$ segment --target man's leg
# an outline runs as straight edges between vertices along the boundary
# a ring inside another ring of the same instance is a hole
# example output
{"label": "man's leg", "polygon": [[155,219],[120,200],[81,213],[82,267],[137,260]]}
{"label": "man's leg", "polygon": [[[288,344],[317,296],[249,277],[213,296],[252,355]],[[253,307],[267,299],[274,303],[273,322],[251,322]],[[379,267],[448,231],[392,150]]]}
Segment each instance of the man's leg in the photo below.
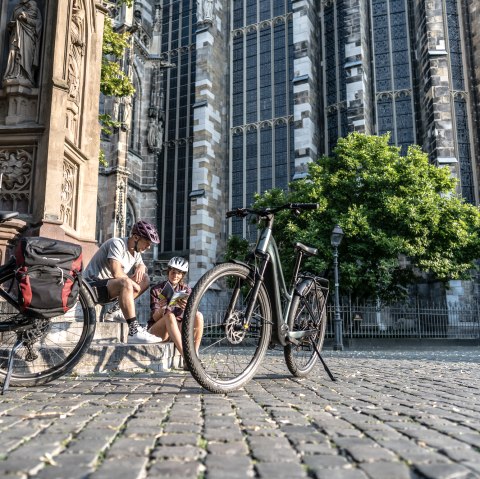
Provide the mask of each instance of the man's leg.
{"label": "man's leg", "polygon": [[136,316],[134,299],[144,292],[148,287],[148,276],[145,275],[140,285],[129,278],[125,277],[112,279],[108,281],[107,287],[111,298],[117,297],[120,308],[129,327],[128,342],[135,343],[158,343],[162,340],[147,332],[138,322]]}
{"label": "man's leg", "polygon": [[138,286],[138,289],[135,289],[134,294],[134,299],[135,299],[140,296],[148,289],[149,289],[150,283],[149,277],[146,273],[143,277],[142,281],[139,283],[137,283],[132,280],[134,286]]}
{"label": "man's leg", "polygon": [[136,317],[134,300],[135,296],[134,297],[135,292],[141,288],[129,278],[123,277],[125,278],[116,278],[109,280],[107,286],[110,298],[117,298],[122,312],[126,319]]}

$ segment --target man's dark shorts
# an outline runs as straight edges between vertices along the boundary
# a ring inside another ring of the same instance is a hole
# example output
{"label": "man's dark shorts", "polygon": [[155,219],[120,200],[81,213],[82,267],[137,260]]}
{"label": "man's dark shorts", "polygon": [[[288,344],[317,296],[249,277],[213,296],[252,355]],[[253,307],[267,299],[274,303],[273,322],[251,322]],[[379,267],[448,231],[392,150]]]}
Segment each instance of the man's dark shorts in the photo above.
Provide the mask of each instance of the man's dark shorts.
{"label": "man's dark shorts", "polygon": [[107,285],[109,279],[102,280],[88,281],[89,284],[95,292],[97,297],[97,303],[102,305],[110,302],[114,299],[109,297]]}

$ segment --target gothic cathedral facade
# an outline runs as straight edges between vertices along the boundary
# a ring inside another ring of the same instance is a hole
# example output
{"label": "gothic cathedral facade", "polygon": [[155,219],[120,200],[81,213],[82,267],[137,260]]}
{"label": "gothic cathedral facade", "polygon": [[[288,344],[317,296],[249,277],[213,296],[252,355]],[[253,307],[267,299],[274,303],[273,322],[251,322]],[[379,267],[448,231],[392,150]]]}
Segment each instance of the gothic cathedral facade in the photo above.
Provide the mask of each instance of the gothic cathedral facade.
{"label": "gothic cathedral facade", "polygon": [[190,258],[190,281],[194,282],[221,257],[229,234],[248,235],[246,223],[224,219],[229,208],[250,205],[254,194],[274,187],[287,188],[289,182],[305,174],[308,163],[331,151],[339,138],[354,130],[376,135],[391,132],[391,141],[405,150],[412,143],[421,145],[435,165],[448,166],[459,181],[459,191],[468,202],[479,204],[478,188],[480,91],[480,3],[476,0],[261,0],[136,0],[132,8],[122,7],[113,12],[115,28],[132,31],[132,43],[122,65],[137,89],[130,102],[107,98],[100,102],[102,111],[111,112],[122,125],[101,141],[108,163],[100,170],[97,230],[99,240],[126,233],[132,222],[141,218],[158,224],[162,244],[150,253],[151,271],[160,275],[162,262],[175,254]]}

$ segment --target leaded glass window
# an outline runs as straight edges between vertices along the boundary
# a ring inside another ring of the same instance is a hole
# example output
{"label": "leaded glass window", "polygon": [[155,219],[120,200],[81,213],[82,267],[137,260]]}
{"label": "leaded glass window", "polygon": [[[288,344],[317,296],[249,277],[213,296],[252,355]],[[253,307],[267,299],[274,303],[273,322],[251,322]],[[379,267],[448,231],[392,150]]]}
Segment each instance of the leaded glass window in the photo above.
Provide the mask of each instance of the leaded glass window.
{"label": "leaded glass window", "polygon": [[[232,207],[248,205],[252,202],[255,194],[279,185],[285,187],[291,179],[291,165],[294,161],[293,141],[290,134],[290,120],[293,113],[293,93],[292,88],[293,66],[293,34],[291,10],[291,2],[283,0],[244,0],[240,2],[234,1],[232,11],[231,78],[231,168],[232,180],[230,192],[230,199]],[[232,222],[232,234],[241,234],[245,226],[245,222]],[[243,136],[239,132],[241,128]]]}

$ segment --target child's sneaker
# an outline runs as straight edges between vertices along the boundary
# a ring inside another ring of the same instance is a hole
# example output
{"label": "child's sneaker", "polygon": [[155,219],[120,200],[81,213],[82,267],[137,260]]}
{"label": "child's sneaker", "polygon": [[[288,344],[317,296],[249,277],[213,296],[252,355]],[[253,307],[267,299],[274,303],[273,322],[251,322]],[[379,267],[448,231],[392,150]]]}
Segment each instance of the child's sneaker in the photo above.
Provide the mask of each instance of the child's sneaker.
{"label": "child's sneaker", "polygon": [[129,333],[127,340],[127,344],[149,344],[158,343],[162,342],[162,339],[148,332],[144,327],[140,326],[135,334],[131,335]]}

